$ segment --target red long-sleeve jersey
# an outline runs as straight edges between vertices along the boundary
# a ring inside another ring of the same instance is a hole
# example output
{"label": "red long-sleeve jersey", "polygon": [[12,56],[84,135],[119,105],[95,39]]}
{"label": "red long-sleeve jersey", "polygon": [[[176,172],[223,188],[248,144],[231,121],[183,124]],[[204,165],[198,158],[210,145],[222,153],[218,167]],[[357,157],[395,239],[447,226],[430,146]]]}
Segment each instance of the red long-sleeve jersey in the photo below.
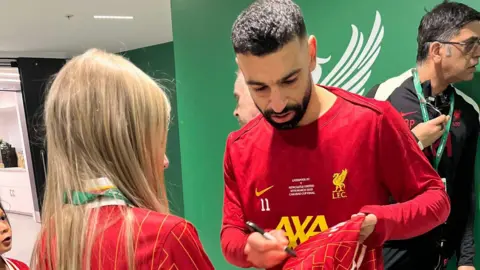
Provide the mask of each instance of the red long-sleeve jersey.
{"label": "red long-sleeve jersey", "polygon": [[12,259],[7,258],[3,258],[4,262],[6,263],[7,269],[20,270],[28,270],[29,268],[25,263]]}
{"label": "red long-sleeve jersey", "polygon": [[[224,211],[221,239],[223,253],[229,262],[240,267],[250,267],[243,252],[249,234],[244,221],[251,221],[266,229],[283,229],[293,247],[333,225],[349,219],[352,214],[360,212],[375,214],[379,219],[374,232],[365,243],[370,247],[376,247],[377,269],[383,269],[381,246],[387,239],[406,239],[425,233],[445,221],[450,211],[450,205],[443,183],[421,151],[402,118],[388,103],[365,98],[336,88],[325,87],[337,96],[335,104],[313,123],[290,130],[276,130],[260,115],[240,130],[230,134],[227,141],[224,162]],[[399,203],[388,205],[390,195]]]}
{"label": "red long-sleeve jersey", "polygon": [[[134,254],[129,256],[134,256],[136,269],[179,269],[210,270],[214,268],[203,249],[196,230],[192,224],[178,217],[159,213],[139,208],[133,208],[133,226]],[[119,206],[102,206],[99,210],[96,235],[92,249],[89,269],[120,270],[128,270],[128,258],[123,227],[126,220]],[[34,255],[42,257],[41,263],[46,264],[40,269],[56,269],[51,266],[55,258],[48,258],[45,249]],[[54,239],[50,239],[51,243],[55,243]]]}

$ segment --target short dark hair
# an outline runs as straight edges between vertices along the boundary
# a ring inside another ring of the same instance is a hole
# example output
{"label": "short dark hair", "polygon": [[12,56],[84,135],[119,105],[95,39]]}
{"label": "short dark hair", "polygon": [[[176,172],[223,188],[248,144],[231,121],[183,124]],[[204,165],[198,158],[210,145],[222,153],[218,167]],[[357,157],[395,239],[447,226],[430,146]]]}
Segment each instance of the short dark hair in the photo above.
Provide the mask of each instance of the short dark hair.
{"label": "short dark hair", "polygon": [[480,20],[480,13],[474,9],[462,3],[445,1],[444,2],[436,6],[430,11],[425,14],[421,20],[418,30],[417,43],[418,43],[417,56],[417,62],[423,62],[427,57],[430,43],[437,40],[442,40],[447,41],[457,35],[464,26],[472,22]]}
{"label": "short dark hair", "polygon": [[261,56],[275,52],[291,41],[298,37],[301,38],[306,36],[306,28],[303,16],[299,6],[290,0],[257,0],[242,12],[237,18],[232,27],[232,39],[234,50],[236,54],[251,54],[257,56]]}

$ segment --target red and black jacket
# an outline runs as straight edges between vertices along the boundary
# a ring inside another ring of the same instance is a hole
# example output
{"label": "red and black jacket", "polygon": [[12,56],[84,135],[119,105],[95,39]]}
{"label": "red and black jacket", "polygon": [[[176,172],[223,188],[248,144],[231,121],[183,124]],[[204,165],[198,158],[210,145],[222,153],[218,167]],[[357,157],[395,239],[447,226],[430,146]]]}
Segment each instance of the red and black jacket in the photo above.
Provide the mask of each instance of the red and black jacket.
{"label": "red and black jacket", "polygon": [[[449,258],[456,254],[459,266],[473,266],[475,250],[474,240],[475,198],[475,189],[474,180],[475,162],[479,129],[479,119],[478,106],[471,98],[452,86],[443,91],[444,99],[448,103],[449,96],[453,92],[455,96],[454,112],[452,116],[452,123],[444,153],[440,162],[438,170],[439,175],[447,180],[447,192],[451,201],[451,212],[446,224],[422,236],[413,239],[402,241],[391,241],[385,244],[385,249],[393,249],[395,256],[385,256],[385,265],[394,264],[396,260],[417,260],[417,251],[421,251],[422,256],[418,256],[418,260],[425,260],[425,253],[431,250],[433,260],[438,258],[435,253],[441,252]],[[402,115],[410,130],[423,121],[419,103],[413,81],[412,71],[410,70],[399,76],[388,80],[372,88],[366,97],[389,101]],[[439,145],[440,139],[430,147],[425,147],[424,152],[433,165],[436,151]],[[425,98],[432,96],[430,82],[426,81],[422,85]],[[431,120],[440,115],[432,106],[427,106]],[[442,239],[446,240],[443,249],[438,249],[438,242]],[[448,114],[449,104],[447,107],[445,114]],[[438,104],[433,106],[439,108]]]}

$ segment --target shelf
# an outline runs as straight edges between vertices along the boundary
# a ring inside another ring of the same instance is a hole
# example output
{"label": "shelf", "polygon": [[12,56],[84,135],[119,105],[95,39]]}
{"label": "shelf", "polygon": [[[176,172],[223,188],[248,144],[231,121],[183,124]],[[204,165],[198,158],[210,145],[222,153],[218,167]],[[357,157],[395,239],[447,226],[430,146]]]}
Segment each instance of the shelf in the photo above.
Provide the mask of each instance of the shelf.
{"label": "shelf", "polygon": [[7,107],[0,107],[0,112],[5,111],[14,111],[16,110],[16,106],[9,106]]}
{"label": "shelf", "polygon": [[15,167],[11,168],[0,168],[0,172],[26,172],[26,169],[24,168]]}

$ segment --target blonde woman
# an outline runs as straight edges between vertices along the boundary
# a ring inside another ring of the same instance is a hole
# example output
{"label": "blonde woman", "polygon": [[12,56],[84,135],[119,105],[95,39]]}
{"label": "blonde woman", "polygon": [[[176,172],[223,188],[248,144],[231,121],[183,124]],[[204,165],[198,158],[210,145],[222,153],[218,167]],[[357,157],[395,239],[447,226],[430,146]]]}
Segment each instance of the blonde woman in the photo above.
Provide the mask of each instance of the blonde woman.
{"label": "blonde woman", "polygon": [[170,105],[166,95],[153,80],[123,57],[92,49],[68,62],[53,81],[46,100],[44,113],[48,146],[48,174],[44,204],[42,230],[34,252],[32,265],[36,269],[69,269],[214,269],[204,251],[194,227],[185,220],[168,214],[168,206],[163,178],[166,138],[169,121]]}

